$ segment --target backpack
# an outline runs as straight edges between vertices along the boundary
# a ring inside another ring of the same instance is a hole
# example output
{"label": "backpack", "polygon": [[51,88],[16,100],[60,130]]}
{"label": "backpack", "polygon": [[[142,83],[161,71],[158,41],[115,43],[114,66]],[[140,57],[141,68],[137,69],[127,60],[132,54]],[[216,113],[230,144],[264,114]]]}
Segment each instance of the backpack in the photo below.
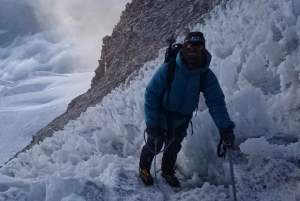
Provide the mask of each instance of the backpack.
{"label": "backpack", "polygon": [[[169,103],[169,99],[172,83],[174,79],[175,73],[176,63],[176,59],[178,52],[182,49],[183,45],[179,43],[173,44],[171,43],[175,42],[175,41],[172,34],[172,36],[170,40],[169,46],[166,50],[164,64],[167,63],[168,63],[167,76],[167,88],[168,92],[167,97],[167,106]],[[203,92],[204,86],[205,88],[205,83],[208,71],[206,70],[205,72],[201,73],[200,74],[200,84],[199,82],[200,88],[200,92]]]}

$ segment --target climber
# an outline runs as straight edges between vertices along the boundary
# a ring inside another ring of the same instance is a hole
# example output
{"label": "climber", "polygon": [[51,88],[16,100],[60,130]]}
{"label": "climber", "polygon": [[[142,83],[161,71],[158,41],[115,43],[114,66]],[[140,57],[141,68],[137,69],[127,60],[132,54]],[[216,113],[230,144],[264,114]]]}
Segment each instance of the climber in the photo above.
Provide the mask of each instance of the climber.
{"label": "climber", "polygon": [[182,48],[178,53],[174,62],[175,70],[170,88],[167,87],[167,80],[169,76],[168,63],[163,64],[156,72],[146,88],[144,109],[146,118],[146,131],[148,138],[146,143],[143,147],[140,156],[139,171],[141,179],[147,187],[153,184],[153,179],[150,173],[151,165],[154,157],[162,148],[165,143],[161,167],[161,176],[165,179],[167,183],[173,187],[179,187],[180,183],[175,175],[175,163],[179,152],[181,148],[181,143],[186,136],[189,123],[198,105],[200,94],[200,90],[203,92],[210,114],[219,130],[221,141],[229,143],[233,146],[235,137],[233,129],[235,125],[230,119],[225,102],[225,98],[215,74],[209,68],[211,60],[211,55],[205,48],[205,38],[201,32],[190,32],[185,38]]}

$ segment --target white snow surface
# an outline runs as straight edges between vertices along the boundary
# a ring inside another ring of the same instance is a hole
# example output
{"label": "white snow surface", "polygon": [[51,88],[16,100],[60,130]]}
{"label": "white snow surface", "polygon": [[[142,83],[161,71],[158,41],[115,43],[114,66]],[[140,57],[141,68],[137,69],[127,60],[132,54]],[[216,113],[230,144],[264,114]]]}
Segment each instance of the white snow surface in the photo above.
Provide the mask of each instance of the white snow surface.
{"label": "white snow surface", "polygon": [[[300,51],[299,47],[300,29],[300,9],[298,0],[246,0],[244,1],[231,1],[224,7],[218,6],[211,11],[212,17],[204,25],[200,24],[190,29],[204,32],[207,42],[206,46],[213,56],[211,67],[217,76],[225,94],[229,113],[235,123],[236,145],[233,154],[237,193],[238,200],[249,201],[300,201],[300,176],[299,165],[300,145],[299,141],[300,120]],[[143,134],[145,127],[143,107],[145,88],[155,71],[163,63],[165,49],[161,49],[157,59],[144,64],[134,81],[127,82],[114,90],[104,98],[101,104],[89,109],[76,120],[70,122],[65,128],[8,163],[0,169],[0,200],[40,200],[53,201],[88,200],[92,201],[101,200],[163,200],[163,196],[156,186],[146,188],[140,180],[138,174],[139,154],[144,143]],[[177,175],[183,187],[174,189],[167,185],[158,174],[157,179],[161,188],[167,195],[167,200],[233,201],[228,159],[219,159],[216,155],[216,148],[219,138],[218,131],[207,111],[205,110],[193,118],[194,130],[195,134],[184,139],[177,161],[178,169]],[[156,170],[160,167],[161,154],[157,156]],[[180,36],[177,41],[182,41],[184,36]]]}
{"label": "white snow surface", "polygon": [[94,74],[93,72],[66,74],[58,74],[45,71],[41,71],[37,72],[32,72],[27,79],[15,82],[8,82],[0,81],[0,109],[0,139],[0,151],[1,155],[0,162],[1,165],[6,162],[15,154],[29,144],[33,135],[37,133],[39,129],[45,126],[56,117],[63,113],[66,109],[69,102],[75,97],[87,91],[89,87],[90,81]]}

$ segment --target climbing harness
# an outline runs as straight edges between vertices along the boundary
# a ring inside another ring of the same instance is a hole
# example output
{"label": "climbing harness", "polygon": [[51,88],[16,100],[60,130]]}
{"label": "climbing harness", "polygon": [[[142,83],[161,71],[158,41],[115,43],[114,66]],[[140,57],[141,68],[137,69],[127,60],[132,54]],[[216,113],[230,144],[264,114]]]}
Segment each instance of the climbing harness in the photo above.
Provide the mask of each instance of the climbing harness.
{"label": "climbing harness", "polygon": [[[175,137],[173,137],[170,141],[166,140],[165,144],[167,145],[164,149],[157,153],[156,154],[156,150],[152,150],[151,147],[148,146],[146,138],[146,129],[144,132],[144,140],[147,147],[149,151],[155,154],[156,155],[163,152],[172,144],[175,139]],[[155,141],[155,146],[157,146],[158,141],[156,141],[156,140],[160,140],[160,137],[155,139],[156,142]]]}

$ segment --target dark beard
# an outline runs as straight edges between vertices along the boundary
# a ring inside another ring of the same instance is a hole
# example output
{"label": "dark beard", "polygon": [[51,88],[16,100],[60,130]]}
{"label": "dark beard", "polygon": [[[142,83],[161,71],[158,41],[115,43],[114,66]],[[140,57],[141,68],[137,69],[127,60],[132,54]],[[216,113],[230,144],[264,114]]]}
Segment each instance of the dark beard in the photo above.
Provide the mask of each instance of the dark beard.
{"label": "dark beard", "polygon": [[182,51],[182,59],[186,62],[189,67],[192,67],[198,64],[202,63],[205,54],[204,50],[199,50],[195,48],[191,49],[183,48]]}

